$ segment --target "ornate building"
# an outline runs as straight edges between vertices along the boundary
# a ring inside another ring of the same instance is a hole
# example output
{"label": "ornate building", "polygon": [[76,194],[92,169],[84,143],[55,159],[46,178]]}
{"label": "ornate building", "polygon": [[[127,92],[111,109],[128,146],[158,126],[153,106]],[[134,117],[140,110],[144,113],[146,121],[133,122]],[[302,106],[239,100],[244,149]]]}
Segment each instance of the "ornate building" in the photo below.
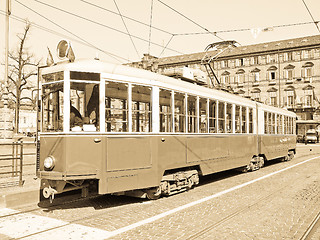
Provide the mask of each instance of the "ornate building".
{"label": "ornate building", "polygon": [[[298,116],[299,130],[299,134],[304,134],[307,129],[316,127],[320,122],[320,35],[292,39],[223,49],[218,49],[208,52],[207,55],[212,58],[211,65],[218,80],[215,83],[215,87],[226,89],[236,94],[256,100],[263,103],[288,109],[294,111]],[[179,69],[181,73],[187,68],[192,69],[193,73],[194,81],[200,83],[204,81],[199,78],[199,72],[206,72],[206,67],[202,64],[205,52],[190,54],[161,58],[157,59],[149,55],[145,55],[141,62],[132,63],[130,65],[158,72],[158,73],[173,76],[179,76]],[[212,82],[208,81],[204,84],[211,86]]]}

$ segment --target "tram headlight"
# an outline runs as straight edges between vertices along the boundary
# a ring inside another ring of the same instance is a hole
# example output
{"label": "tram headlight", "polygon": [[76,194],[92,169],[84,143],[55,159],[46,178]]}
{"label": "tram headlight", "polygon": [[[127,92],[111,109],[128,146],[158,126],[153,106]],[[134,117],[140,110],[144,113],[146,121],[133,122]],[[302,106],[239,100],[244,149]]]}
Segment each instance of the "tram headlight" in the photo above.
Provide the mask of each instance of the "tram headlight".
{"label": "tram headlight", "polygon": [[44,169],[48,171],[53,169],[55,165],[55,158],[53,156],[49,156],[45,158],[44,161]]}

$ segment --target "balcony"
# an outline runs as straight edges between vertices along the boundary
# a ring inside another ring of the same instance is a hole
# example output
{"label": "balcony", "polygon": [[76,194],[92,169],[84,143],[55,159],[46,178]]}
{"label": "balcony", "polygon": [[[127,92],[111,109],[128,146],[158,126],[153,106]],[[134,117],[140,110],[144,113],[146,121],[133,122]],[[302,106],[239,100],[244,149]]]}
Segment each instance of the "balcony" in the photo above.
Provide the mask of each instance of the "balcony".
{"label": "balcony", "polygon": [[313,81],[312,77],[304,77],[303,80],[305,83],[312,83],[312,79]]}
{"label": "balcony", "polygon": [[270,80],[268,84],[269,85],[276,85],[276,80]]}
{"label": "balcony", "polygon": [[288,84],[292,84],[293,83],[293,79],[285,79],[285,83]]}

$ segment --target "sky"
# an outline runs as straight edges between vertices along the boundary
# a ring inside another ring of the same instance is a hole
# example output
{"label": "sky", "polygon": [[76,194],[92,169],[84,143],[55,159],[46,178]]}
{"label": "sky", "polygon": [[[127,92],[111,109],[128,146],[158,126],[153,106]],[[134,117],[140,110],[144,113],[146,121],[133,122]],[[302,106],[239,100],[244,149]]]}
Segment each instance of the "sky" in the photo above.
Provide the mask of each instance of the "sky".
{"label": "sky", "polygon": [[[204,51],[208,44],[225,40],[234,40],[243,45],[247,45],[320,34],[314,23],[304,24],[312,21],[312,17],[317,21],[320,21],[320,0],[314,0],[252,0],[129,0],[15,0],[11,0],[10,35],[10,51],[17,47],[17,34],[22,33],[25,23],[17,20],[28,19],[33,25],[26,44],[29,51],[35,54],[38,59],[43,59],[45,63],[49,47],[56,62],[56,46],[60,40],[65,39],[70,41],[76,58],[98,58],[103,61],[122,64],[131,61],[139,61],[146,52],[157,57],[170,56]],[[5,20],[5,0],[1,0],[0,5],[0,61],[4,64]],[[2,78],[5,66],[1,65],[0,75]],[[303,2],[308,6],[311,16]],[[259,32],[256,36],[251,32]],[[269,31],[260,31],[267,28]],[[150,32],[150,22],[152,27]],[[291,25],[284,27],[278,26]],[[216,32],[216,34],[207,32]]]}

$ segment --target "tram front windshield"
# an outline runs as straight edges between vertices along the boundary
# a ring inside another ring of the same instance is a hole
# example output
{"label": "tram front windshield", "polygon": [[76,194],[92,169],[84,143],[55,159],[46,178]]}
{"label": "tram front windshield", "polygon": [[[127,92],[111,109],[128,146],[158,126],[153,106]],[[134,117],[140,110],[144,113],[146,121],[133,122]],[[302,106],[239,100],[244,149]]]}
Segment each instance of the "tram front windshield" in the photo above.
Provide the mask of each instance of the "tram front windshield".
{"label": "tram front windshield", "polygon": [[[94,83],[79,81],[70,81],[70,87],[69,92],[66,96],[63,81],[47,83],[42,85],[42,132],[65,132],[70,131],[74,132],[81,131],[99,131],[99,83]],[[67,116],[65,110],[69,109]]]}

